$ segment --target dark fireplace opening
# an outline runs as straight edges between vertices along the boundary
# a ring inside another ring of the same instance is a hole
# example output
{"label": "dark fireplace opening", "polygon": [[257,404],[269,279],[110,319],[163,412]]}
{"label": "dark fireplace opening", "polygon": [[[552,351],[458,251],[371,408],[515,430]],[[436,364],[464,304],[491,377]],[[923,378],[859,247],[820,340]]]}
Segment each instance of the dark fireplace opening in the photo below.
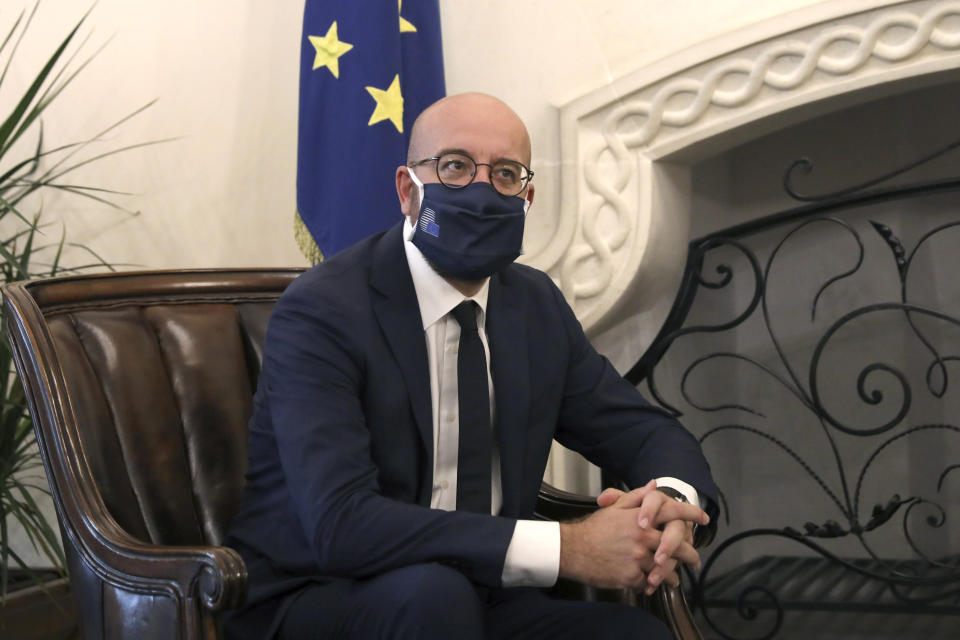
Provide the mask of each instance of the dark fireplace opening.
{"label": "dark fireplace opening", "polygon": [[701,552],[705,569],[687,583],[707,637],[737,638],[920,637],[956,637],[960,612],[960,124],[955,115],[960,85],[954,82],[911,90],[795,124],[695,164],[691,243],[684,283],[666,327],[628,376],[647,394],[673,410],[702,441],[722,493],[722,518],[718,538]]}

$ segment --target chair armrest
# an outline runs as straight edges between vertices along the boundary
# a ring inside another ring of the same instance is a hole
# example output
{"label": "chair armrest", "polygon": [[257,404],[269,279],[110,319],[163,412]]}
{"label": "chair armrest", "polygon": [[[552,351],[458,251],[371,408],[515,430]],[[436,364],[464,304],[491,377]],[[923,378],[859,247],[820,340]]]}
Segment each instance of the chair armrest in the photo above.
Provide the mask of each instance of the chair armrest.
{"label": "chair armrest", "polygon": [[668,585],[663,585],[655,592],[653,608],[658,615],[667,625],[678,640],[702,640],[702,636],[695,624],[692,615],[681,588]]}
{"label": "chair armrest", "polygon": [[[695,625],[681,588],[664,584],[659,587],[652,598],[647,598],[641,593],[629,589],[623,598],[613,598],[601,594],[595,597],[606,600],[616,599],[629,604],[646,603],[648,608],[665,622],[678,640],[702,640],[702,636]],[[595,498],[558,489],[547,483],[542,481],[535,511],[535,515],[541,519],[562,521],[585,517],[599,508]]]}
{"label": "chair armrest", "polygon": [[86,565],[107,583],[135,591],[163,592],[179,600],[198,601],[203,608],[213,612],[237,607],[243,602],[247,584],[247,571],[244,562],[235,550],[222,546],[164,546],[147,543],[130,536],[110,518],[108,522],[95,523],[88,521],[81,545],[77,545]]}
{"label": "chair armrest", "polygon": [[535,509],[535,515],[544,520],[565,521],[585,517],[597,510],[598,506],[595,498],[585,495],[564,491],[542,481]]}
{"label": "chair armrest", "polygon": [[133,537],[118,525],[104,503],[86,460],[73,407],[51,334],[36,302],[22,283],[3,287],[6,330],[34,424],[37,441],[64,536],[86,568],[106,583],[137,593],[165,594],[181,603],[187,601],[198,603],[200,608],[215,611],[238,606],[244,598],[247,579],[246,568],[240,556],[231,548],[212,546],[193,546],[177,547],[153,545]]}

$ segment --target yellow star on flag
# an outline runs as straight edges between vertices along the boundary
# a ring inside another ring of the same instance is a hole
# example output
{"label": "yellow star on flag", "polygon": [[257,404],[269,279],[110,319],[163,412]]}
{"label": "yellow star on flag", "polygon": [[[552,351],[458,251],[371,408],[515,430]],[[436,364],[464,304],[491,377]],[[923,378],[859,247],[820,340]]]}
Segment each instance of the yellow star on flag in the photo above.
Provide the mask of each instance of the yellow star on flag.
{"label": "yellow star on flag", "polygon": [[[399,18],[399,24],[400,32],[403,33],[417,32],[417,28],[410,22],[401,16]],[[398,15],[402,10],[402,0],[398,0]]]}
{"label": "yellow star on flag", "polygon": [[397,74],[388,88],[384,90],[370,86],[364,87],[377,102],[376,107],[368,122],[368,126],[389,119],[401,134],[403,130],[403,100],[399,80],[399,75]]}
{"label": "yellow star on flag", "polygon": [[339,58],[354,47],[354,45],[338,40],[337,23],[335,20],[328,30],[325,36],[307,36],[316,51],[316,54],[312,69],[315,70],[321,67],[327,67],[335,78],[339,78]]}

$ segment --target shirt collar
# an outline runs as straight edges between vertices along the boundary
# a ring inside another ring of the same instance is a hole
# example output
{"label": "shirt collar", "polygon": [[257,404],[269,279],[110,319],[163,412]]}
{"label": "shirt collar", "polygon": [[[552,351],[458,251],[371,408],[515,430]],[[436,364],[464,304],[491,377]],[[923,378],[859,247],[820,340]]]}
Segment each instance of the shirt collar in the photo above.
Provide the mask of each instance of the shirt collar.
{"label": "shirt collar", "polygon": [[415,229],[410,222],[410,218],[406,215],[403,229],[404,246],[419,305],[423,326],[425,330],[441,319],[464,300],[474,300],[482,310],[479,321],[479,326],[484,326],[489,287],[489,277],[485,278],[480,289],[474,296],[466,297],[442,277],[431,267],[422,253],[413,243],[412,239]]}

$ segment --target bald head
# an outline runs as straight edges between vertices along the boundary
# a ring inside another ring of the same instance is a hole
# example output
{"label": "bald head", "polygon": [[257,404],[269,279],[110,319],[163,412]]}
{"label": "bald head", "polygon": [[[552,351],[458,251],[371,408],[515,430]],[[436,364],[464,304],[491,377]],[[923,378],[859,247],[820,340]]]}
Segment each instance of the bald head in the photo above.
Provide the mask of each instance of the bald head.
{"label": "bald head", "polygon": [[[407,159],[408,163],[436,157],[448,152],[458,152],[466,154],[480,164],[492,164],[502,160],[517,161],[529,167],[531,158],[531,143],[526,127],[514,111],[499,99],[480,93],[465,93],[442,98],[422,112],[412,127]],[[418,192],[409,176],[416,174],[422,183],[438,182],[435,163],[412,167],[402,165],[396,169],[395,180],[401,210],[415,225],[420,204]],[[534,185],[529,182],[520,196],[533,203]],[[476,177],[477,181],[489,181],[490,176],[487,168],[481,168]]]}
{"label": "bald head", "polygon": [[487,141],[487,153],[504,154],[492,159],[508,159],[517,160],[529,166],[531,155],[531,147],[529,135],[524,124],[514,111],[502,101],[490,95],[479,93],[464,93],[446,97],[436,102],[423,111],[413,124],[408,151],[408,161],[414,161],[433,156],[442,150],[455,149],[467,151],[480,162],[486,161],[474,155],[484,149],[473,150],[458,144],[458,141]]}

